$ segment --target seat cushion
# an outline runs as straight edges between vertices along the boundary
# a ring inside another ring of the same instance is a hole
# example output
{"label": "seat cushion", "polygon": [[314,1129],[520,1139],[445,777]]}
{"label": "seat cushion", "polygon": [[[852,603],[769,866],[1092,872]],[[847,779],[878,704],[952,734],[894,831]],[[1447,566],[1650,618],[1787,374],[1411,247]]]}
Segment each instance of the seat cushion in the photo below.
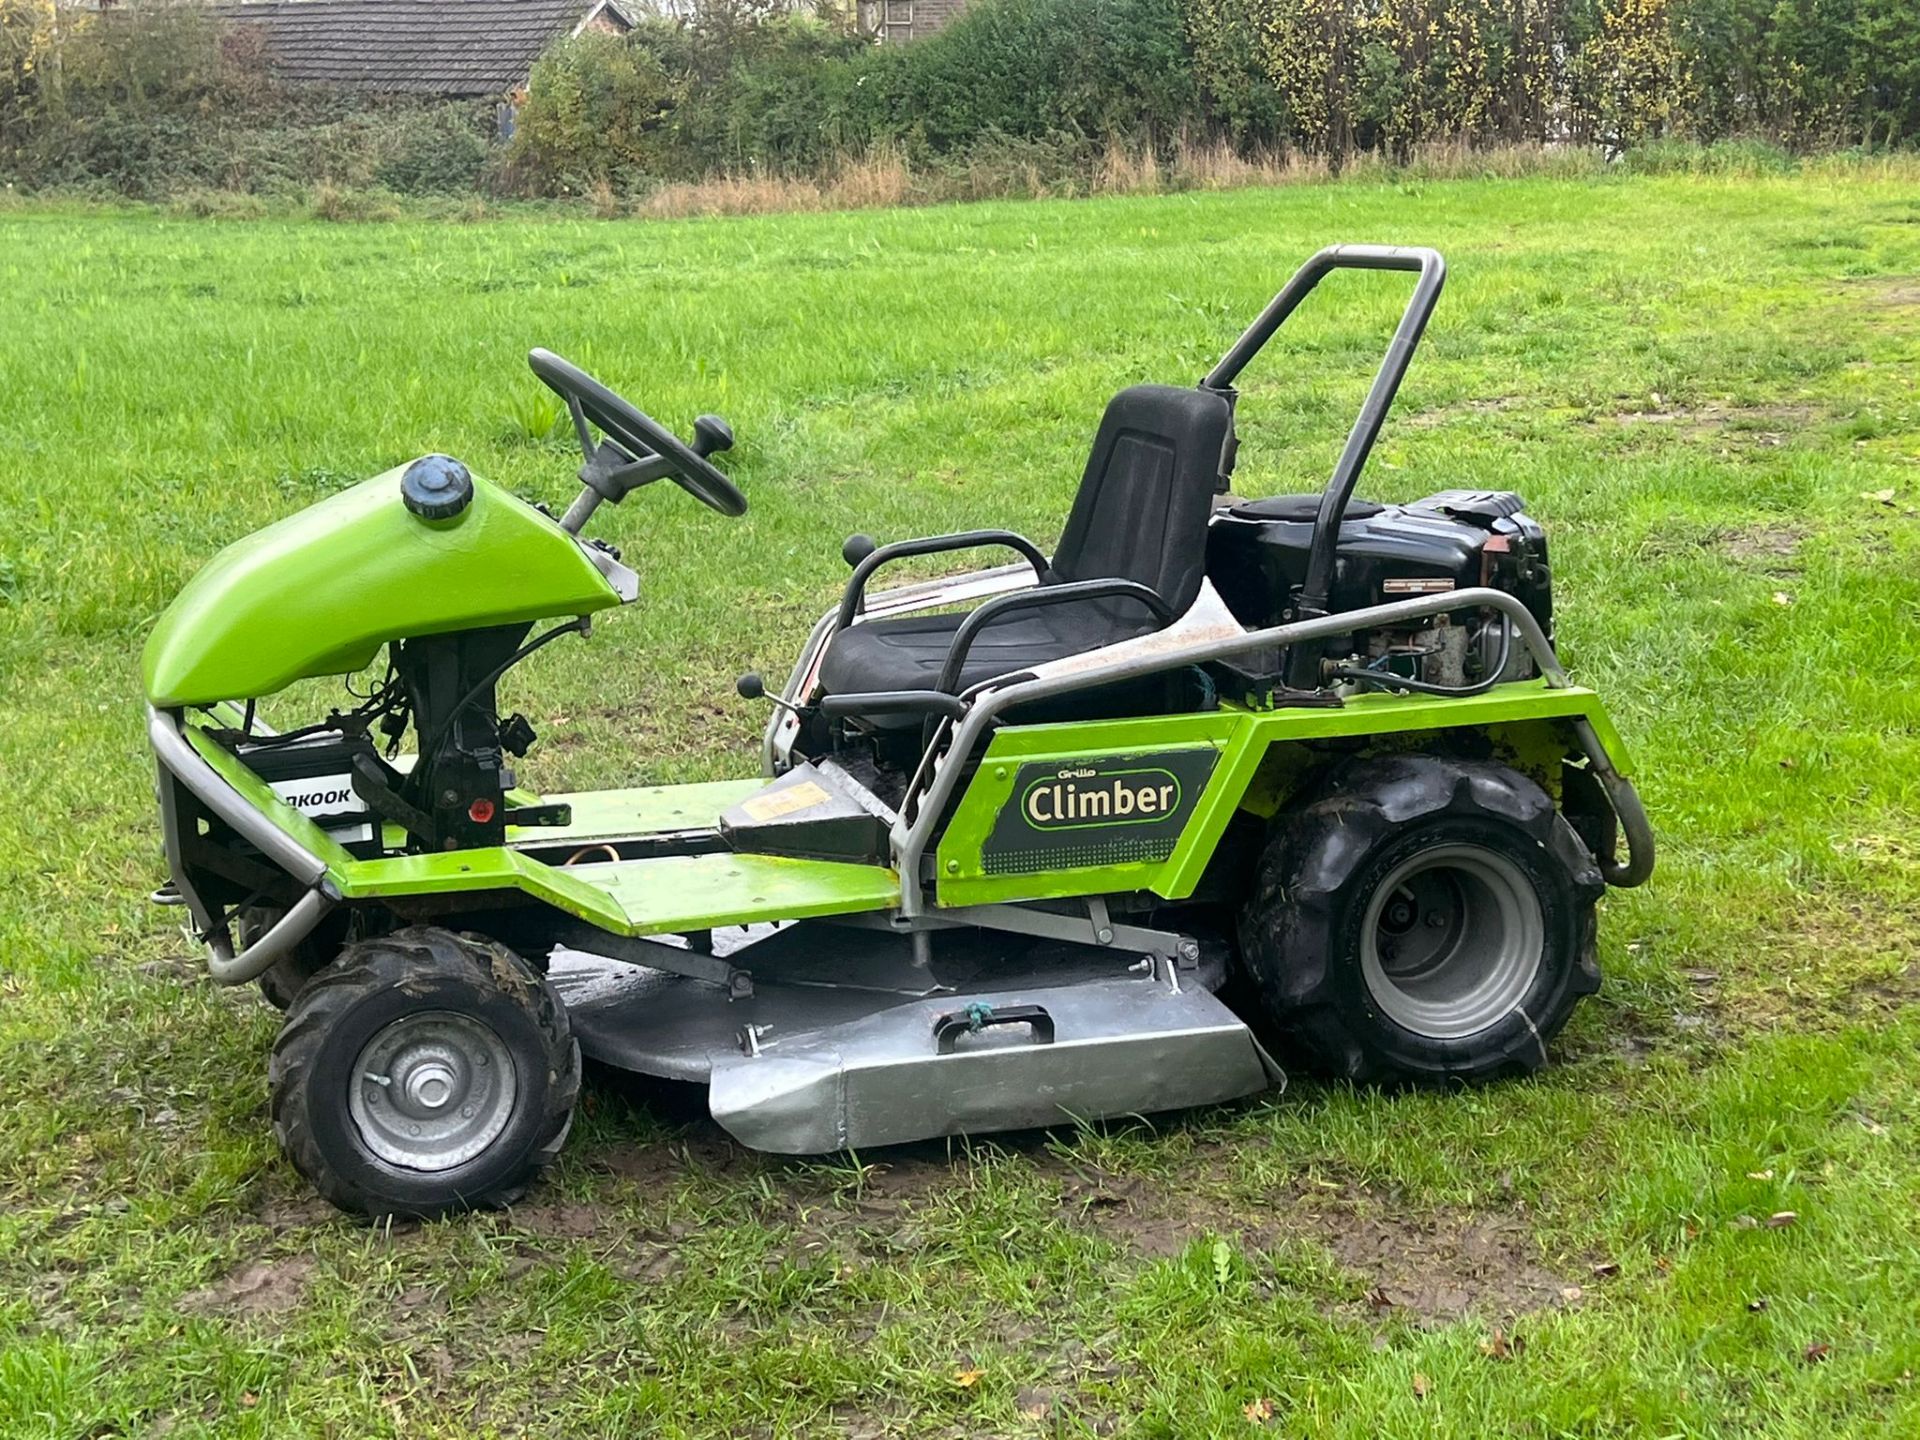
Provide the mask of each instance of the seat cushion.
{"label": "seat cushion", "polygon": [[[1079,602],[1036,611],[1016,611],[983,629],[972,642],[957,688],[962,691],[986,680],[1146,633],[1156,626],[1146,608],[1130,602]],[[820,688],[826,694],[932,689],[937,684],[957,628],[966,617],[964,613],[930,613],[870,621],[837,633],[830,641],[819,672]]]}

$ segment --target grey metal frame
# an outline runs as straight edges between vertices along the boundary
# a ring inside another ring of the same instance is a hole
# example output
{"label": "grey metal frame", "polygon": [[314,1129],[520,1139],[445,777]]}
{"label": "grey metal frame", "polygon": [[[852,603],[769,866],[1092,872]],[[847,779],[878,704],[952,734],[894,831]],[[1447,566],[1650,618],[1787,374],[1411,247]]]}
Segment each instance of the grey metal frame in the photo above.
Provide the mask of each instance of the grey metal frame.
{"label": "grey metal frame", "polygon": [[[184,737],[180,712],[148,707],[148,737],[162,772],[160,790],[167,854],[173,879],[211,952],[207,968],[218,984],[233,985],[255,980],[305,939],[341,898],[327,877],[327,864],[253,807],[218,774]],[[167,779],[177,780],[218,817],[307,890],[277,923],[239,954],[235,954],[230,932],[190,885],[179,862],[180,824]]]}

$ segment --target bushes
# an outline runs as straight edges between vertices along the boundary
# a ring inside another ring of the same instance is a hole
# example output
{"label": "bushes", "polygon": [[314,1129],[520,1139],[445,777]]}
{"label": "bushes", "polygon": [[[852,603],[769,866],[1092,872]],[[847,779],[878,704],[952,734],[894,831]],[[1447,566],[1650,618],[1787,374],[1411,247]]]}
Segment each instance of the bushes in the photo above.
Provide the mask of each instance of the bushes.
{"label": "bushes", "polygon": [[587,190],[598,184],[630,185],[639,180],[667,172],[671,145],[664,126],[684,91],[656,54],[645,46],[611,34],[591,31],[551,48],[536,64],[529,85],[530,96],[520,115],[508,164],[510,170],[545,188]]}
{"label": "bushes", "polygon": [[[198,5],[54,13],[52,0],[0,0],[0,180],[151,196],[226,190],[458,194],[496,187],[527,194],[588,194],[609,214],[668,183],[691,187],[689,204],[736,206],[764,180],[778,193],[840,194],[853,174],[880,175],[917,195],[1142,189],[1185,175],[1305,173],[1372,153],[1399,165],[1460,145],[1494,151],[1541,144],[1641,146],[1664,139],[1755,138],[1792,149],[1911,143],[1920,136],[1920,0],[978,0],[943,32],[909,46],[878,46],[780,0],[704,0],[692,21],[650,20],[625,37],[593,31],[557,45],[537,63],[511,147],[490,144],[491,108],[276,87],[255,27],[226,28]],[[703,192],[713,176],[747,183]]]}
{"label": "bushes", "polygon": [[26,187],[76,189],[150,198],[224,190],[248,193],[304,192],[313,187],[380,188],[411,195],[469,192],[482,183],[491,158],[486,141],[492,107],[421,102],[309,88],[291,89],[272,84],[255,28],[226,28],[199,5],[172,5],[98,13],[62,11],[57,31],[48,20],[50,0],[0,0],[0,178]]}
{"label": "bushes", "polygon": [[973,8],[940,34],[903,50],[878,52],[861,69],[857,84],[871,85],[869,139],[886,139],[921,154],[949,156],[993,133],[1026,141],[1062,134],[1100,142],[1111,137],[1169,141],[1192,120],[1195,82],[1176,0],[990,0]]}

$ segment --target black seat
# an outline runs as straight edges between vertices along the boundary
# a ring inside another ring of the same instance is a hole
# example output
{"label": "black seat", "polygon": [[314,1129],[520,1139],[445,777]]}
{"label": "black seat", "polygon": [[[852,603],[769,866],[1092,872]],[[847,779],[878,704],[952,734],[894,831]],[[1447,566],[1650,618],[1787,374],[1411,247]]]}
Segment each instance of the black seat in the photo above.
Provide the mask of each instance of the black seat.
{"label": "black seat", "polygon": [[[1174,617],[1191,607],[1204,577],[1207,524],[1231,420],[1229,405],[1218,393],[1145,384],[1119,392],[1106,408],[1068,522],[1043,584],[1129,579],[1158,593]],[[1137,599],[1081,599],[1012,613],[985,626],[968,652],[955,689],[1150,632],[1162,623]],[[935,689],[964,614],[936,613],[872,621],[840,630],[830,642],[819,672],[822,694]]]}

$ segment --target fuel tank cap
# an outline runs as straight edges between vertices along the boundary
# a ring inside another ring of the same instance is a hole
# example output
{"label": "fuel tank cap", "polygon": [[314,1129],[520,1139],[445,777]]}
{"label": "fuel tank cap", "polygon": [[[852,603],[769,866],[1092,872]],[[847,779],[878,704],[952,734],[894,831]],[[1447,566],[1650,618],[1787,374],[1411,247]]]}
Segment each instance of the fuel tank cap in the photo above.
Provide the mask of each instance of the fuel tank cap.
{"label": "fuel tank cap", "polygon": [[472,501],[474,490],[470,472],[459,460],[435,453],[415,461],[404,472],[401,483],[403,501],[410,512],[426,520],[449,519],[462,513]]}

